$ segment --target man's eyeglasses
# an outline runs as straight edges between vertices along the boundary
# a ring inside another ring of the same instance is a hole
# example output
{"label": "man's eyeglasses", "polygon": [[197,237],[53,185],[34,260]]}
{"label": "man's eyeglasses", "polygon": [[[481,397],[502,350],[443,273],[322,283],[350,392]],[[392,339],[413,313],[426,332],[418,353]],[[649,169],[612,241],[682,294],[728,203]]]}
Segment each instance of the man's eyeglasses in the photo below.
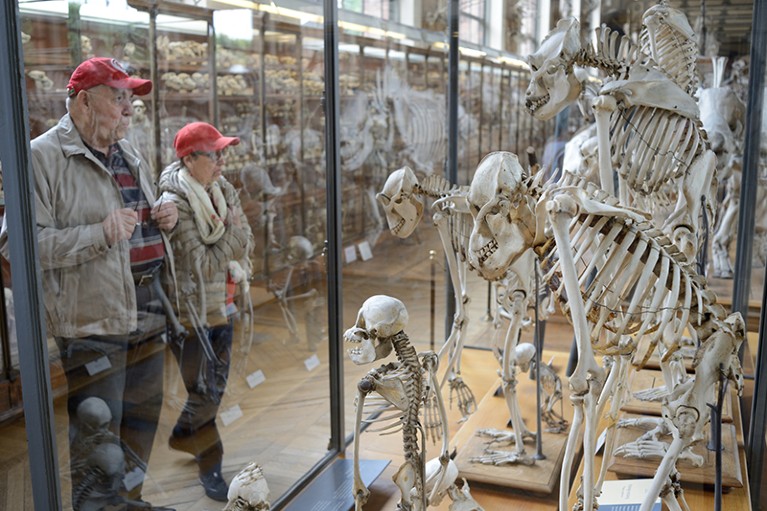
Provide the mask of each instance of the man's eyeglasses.
{"label": "man's eyeglasses", "polygon": [[217,162],[223,159],[224,155],[223,156],[223,151],[217,151],[213,152],[213,151],[208,152],[202,151],[196,151],[191,154],[194,156],[205,156],[214,162]]}

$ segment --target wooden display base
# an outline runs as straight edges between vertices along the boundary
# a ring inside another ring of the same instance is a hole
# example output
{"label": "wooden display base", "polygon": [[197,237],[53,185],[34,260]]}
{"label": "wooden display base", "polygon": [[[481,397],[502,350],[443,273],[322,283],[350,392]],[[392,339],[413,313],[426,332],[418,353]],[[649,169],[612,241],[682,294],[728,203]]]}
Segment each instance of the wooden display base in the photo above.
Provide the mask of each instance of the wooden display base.
{"label": "wooden display base", "polygon": [[[635,414],[661,416],[661,403],[652,401],[642,401],[634,397],[632,393],[642,390],[665,386],[661,371],[655,370],[644,369],[640,371],[630,371],[629,376],[629,386],[631,395],[629,396],[628,401],[621,409],[626,412]],[[725,423],[733,423],[732,406],[732,391],[725,393],[722,410],[722,421]],[[710,403],[715,405],[717,398],[717,387],[711,388]]]}
{"label": "wooden display base", "polygon": [[[456,462],[460,472],[460,476],[470,481],[508,488],[516,488],[538,493],[549,494],[553,491],[559,478],[567,436],[567,431],[561,434],[543,433],[542,448],[546,460],[536,460],[534,465],[488,465],[469,461],[474,457],[483,455],[486,447],[490,446],[494,450],[513,450],[514,446],[507,446],[503,443],[488,444],[489,439],[477,436],[475,432],[486,427],[512,432],[506,425],[509,418],[508,409],[502,396],[495,396],[495,391],[500,385],[500,379],[483,398],[480,402],[476,412],[472,414],[457,433],[453,442],[458,451]],[[535,429],[535,382],[528,379],[523,375],[517,388],[523,416],[529,429]],[[536,452],[535,441],[525,444],[526,453],[532,457]],[[565,409],[569,409],[569,397],[565,397]]]}
{"label": "wooden display base", "polygon": [[[722,486],[740,488],[743,484],[735,427],[731,424],[722,424],[722,442],[724,450],[722,454]],[[681,460],[676,464],[683,482],[689,482],[714,485],[715,481],[715,453],[706,448],[708,433],[704,440],[693,446],[693,452],[703,457],[705,461],[703,467],[694,467],[688,460]],[[609,470],[619,475],[633,478],[640,477],[654,477],[661,460],[649,460],[631,459],[611,454],[607,460]],[[619,428],[617,430],[616,447],[634,441],[645,431],[635,428]],[[625,414],[620,418],[638,418],[640,415]]]}

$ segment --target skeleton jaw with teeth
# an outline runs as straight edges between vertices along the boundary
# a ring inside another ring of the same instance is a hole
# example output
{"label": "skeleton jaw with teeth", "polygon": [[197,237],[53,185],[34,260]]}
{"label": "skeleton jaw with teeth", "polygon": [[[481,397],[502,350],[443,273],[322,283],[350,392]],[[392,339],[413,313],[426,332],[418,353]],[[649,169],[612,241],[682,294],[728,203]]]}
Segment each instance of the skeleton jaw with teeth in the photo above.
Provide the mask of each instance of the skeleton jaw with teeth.
{"label": "skeleton jaw with teeth", "polygon": [[577,99],[582,89],[581,83],[576,76],[573,69],[573,61],[576,55],[581,48],[579,40],[579,22],[573,18],[559,21],[557,28],[548,35],[539,49],[527,58],[532,71],[531,80],[526,92],[526,106],[532,115],[538,119],[545,120],[551,119],[565,107]]}
{"label": "skeleton jaw with teeth", "polygon": [[495,152],[489,154],[480,162],[469,189],[468,196],[469,208],[474,219],[474,226],[470,237],[468,258],[471,266],[477,269],[487,280],[495,280],[502,277],[511,263],[533,243],[536,223],[534,215],[527,203],[521,184],[524,174],[516,155],[508,152]]}
{"label": "skeleton jaw with teeth", "polygon": [[408,314],[403,303],[399,299],[381,295],[376,295],[367,299],[360,308],[355,326],[348,329],[344,334],[344,341],[352,343],[361,345],[348,350],[349,357],[355,364],[360,365],[368,364],[386,358],[391,352],[393,347],[391,339],[394,335],[404,330],[408,321]]}
{"label": "skeleton jaw with teeth", "polygon": [[418,196],[418,181],[414,173],[409,167],[406,166],[392,173],[387,179],[381,192],[377,194],[377,198],[384,208],[389,228],[392,234],[401,238],[406,238],[412,234],[423,215],[424,205],[422,201]]}

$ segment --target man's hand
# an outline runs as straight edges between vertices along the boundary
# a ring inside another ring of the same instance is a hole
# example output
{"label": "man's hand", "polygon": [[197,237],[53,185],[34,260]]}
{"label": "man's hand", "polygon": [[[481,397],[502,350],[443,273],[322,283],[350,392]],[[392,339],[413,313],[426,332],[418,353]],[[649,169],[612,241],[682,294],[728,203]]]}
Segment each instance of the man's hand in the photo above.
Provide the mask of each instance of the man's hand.
{"label": "man's hand", "polygon": [[102,223],[103,228],[106,240],[110,247],[120,241],[130,239],[136,227],[138,216],[136,211],[128,208],[122,208],[111,212]]}
{"label": "man's hand", "polygon": [[176,205],[173,201],[165,200],[153,206],[151,213],[151,218],[158,224],[159,228],[165,231],[171,231],[175,226],[178,219],[178,211]]}

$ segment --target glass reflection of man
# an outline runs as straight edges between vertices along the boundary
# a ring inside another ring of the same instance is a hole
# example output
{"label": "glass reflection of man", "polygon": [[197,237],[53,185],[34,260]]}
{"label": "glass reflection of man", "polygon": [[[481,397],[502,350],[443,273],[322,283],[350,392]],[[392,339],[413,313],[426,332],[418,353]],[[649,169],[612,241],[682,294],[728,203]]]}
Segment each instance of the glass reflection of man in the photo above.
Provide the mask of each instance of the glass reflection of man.
{"label": "glass reflection of man", "polygon": [[[30,143],[35,181],[37,229],[48,333],[54,336],[59,347],[69,389],[70,459],[73,509],[101,509],[115,504],[126,510],[157,509],[141,499],[142,485],[162,405],[164,347],[160,336],[166,318],[153,312],[160,292],[158,274],[170,252],[164,233],[176,225],[178,214],[173,202],[154,205],[155,198],[149,166],[125,138],[133,111],[132,96],[150,93],[151,81],[129,76],[115,59],[95,58],[82,62],[71,76],[68,86],[67,112],[56,125]],[[116,467],[109,484],[96,480],[112,467]],[[100,495],[96,488],[113,488],[114,495]],[[89,406],[77,407],[89,398]]]}

